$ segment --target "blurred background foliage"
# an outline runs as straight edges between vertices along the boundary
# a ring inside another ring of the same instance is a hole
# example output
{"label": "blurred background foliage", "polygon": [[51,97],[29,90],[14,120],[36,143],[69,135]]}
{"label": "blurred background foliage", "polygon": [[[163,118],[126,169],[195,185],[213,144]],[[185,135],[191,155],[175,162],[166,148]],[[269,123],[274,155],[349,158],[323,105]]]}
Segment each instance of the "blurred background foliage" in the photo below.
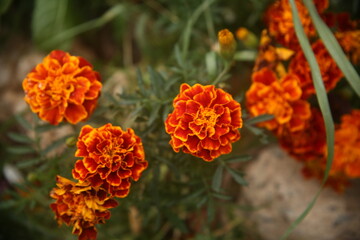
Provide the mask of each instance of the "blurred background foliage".
{"label": "blurred background foliage", "polygon": [[[97,126],[110,122],[123,128],[132,127],[143,140],[149,167],[139,181],[132,186],[131,192],[127,198],[119,200],[120,206],[112,210],[112,217],[106,224],[97,226],[99,239],[259,239],[255,231],[245,224],[246,211],[253,211],[250,207],[238,203],[241,197],[239,185],[246,185],[241,168],[262,145],[272,141],[263,130],[253,126],[259,119],[249,119],[244,111],[245,125],[241,131],[243,137],[235,146],[232,154],[209,163],[181,153],[175,155],[168,143],[169,137],[165,132],[163,122],[172,108],[171,103],[182,82],[209,84],[218,82],[240,102],[249,85],[256,48],[238,44],[238,60],[230,66],[230,74],[224,71],[226,63],[215,52],[218,31],[226,27],[234,33],[238,27],[246,27],[259,36],[264,27],[263,14],[271,0],[244,1],[186,0],[173,1],[159,0],[108,0],[104,1],[56,0],[0,0],[0,53],[3,58],[15,48],[24,48],[24,44],[16,45],[20,39],[45,55],[53,49],[61,49],[87,58],[101,74],[104,85],[98,108],[87,123]],[[64,123],[55,127],[42,122],[27,109],[1,119],[0,156],[0,239],[75,239],[68,226],[58,227],[49,206],[52,201],[48,193],[55,185],[55,176],[60,175],[71,179],[71,170],[75,161],[74,155],[76,138],[81,127]],[[348,1],[332,0],[330,6],[333,11],[347,11],[356,17],[359,13],[359,1]],[[1,95],[7,90],[1,88]],[[21,85],[16,87],[21,91]]]}

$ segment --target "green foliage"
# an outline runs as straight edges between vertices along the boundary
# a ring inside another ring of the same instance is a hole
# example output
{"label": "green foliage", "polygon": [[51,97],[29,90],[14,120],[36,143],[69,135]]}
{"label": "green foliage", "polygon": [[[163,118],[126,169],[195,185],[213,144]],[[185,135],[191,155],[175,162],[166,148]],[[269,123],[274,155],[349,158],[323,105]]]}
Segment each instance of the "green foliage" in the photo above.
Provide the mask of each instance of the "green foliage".
{"label": "green foliage", "polygon": [[[42,45],[42,41],[45,39],[49,39],[56,35],[60,33],[66,28],[66,24],[68,4],[68,0],[55,0],[51,1],[43,0],[35,0],[35,7],[33,16],[32,21],[32,30],[33,36],[35,41]],[[62,41],[60,48],[64,48],[68,43]],[[44,46],[51,49],[54,45]],[[55,46],[58,48],[60,46]]]}
{"label": "green foliage", "polygon": [[[239,45],[232,61],[225,61],[216,53],[216,32],[224,27],[234,31],[241,26],[251,27],[258,33],[262,27],[260,17],[270,1],[245,1],[241,5],[235,0],[225,3],[213,0],[179,1],[152,0],[138,1],[89,1],[85,3],[65,0],[35,0],[33,8],[23,6],[31,16],[32,39],[38,48],[43,50],[62,49],[76,49],[74,42],[82,44],[87,48],[95,48],[92,52],[98,60],[94,64],[102,76],[104,89],[95,112],[86,122],[73,126],[66,122],[55,126],[43,122],[28,109],[1,126],[1,132],[7,132],[1,139],[1,152],[5,157],[0,166],[9,165],[19,170],[23,178],[22,182],[10,183],[1,194],[0,212],[11,219],[11,224],[23,229],[36,239],[75,239],[68,226],[58,227],[49,205],[53,201],[48,194],[55,185],[55,175],[60,175],[71,179],[71,172],[75,162],[76,140],[83,124],[89,124],[98,127],[109,122],[124,129],[133,128],[136,134],[141,137],[149,165],[138,182],[132,183],[131,192],[125,199],[119,199],[119,206],[111,210],[112,217],[103,225],[98,225],[98,239],[126,239],[130,240],[147,239],[250,239],[241,216],[233,213],[241,208],[236,201],[240,187],[247,185],[242,169],[253,157],[253,150],[271,142],[267,131],[257,126],[261,122],[273,119],[273,115],[262,115],[251,119],[244,108],[245,77],[239,77],[241,71],[250,73],[257,53],[254,49],[248,49]],[[170,138],[164,128],[164,121],[173,109],[172,102],[179,92],[179,88],[182,83],[214,84],[230,92],[242,103],[244,125],[241,131],[242,139],[233,145],[233,153],[208,162],[181,152],[175,153],[169,143]],[[294,18],[296,31],[312,68],[319,103],[325,117],[328,141],[329,155],[326,175],[331,164],[334,137],[332,120],[325,92],[321,83],[321,77],[310,47],[304,41],[304,35],[299,27],[299,18]],[[284,235],[284,240],[309,212],[321,191],[320,190],[306,210]],[[0,15],[12,14],[13,1],[7,0],[0,3]],[[110,78],[117,71],[125,72],[126,84]],[[347,76],[356,90],[359,86],[354,76]],[[70,128],[69,134],[56,134],[66,128]],[[326,29],[320,26],[320,35],[326,33]],[[336,49],[334,42],[326,47]],[[344,69],[349,69],[348,63],[344,63]],[[107,57],[104,50],[110,49]],[[343,61],[343,55],[336,60]],[[121,91],[114,91],[119,87]]]}

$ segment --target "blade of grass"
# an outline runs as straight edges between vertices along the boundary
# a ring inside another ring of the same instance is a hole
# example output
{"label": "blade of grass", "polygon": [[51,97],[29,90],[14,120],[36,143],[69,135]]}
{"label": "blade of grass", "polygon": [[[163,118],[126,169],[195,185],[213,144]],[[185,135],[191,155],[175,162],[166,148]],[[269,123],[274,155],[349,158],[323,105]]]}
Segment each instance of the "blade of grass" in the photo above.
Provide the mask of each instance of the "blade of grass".
{"label": "blade of grass", "polygon": [[60,43],[77,35],[90,30],[93,29],[100,27],[112,20],[117,16],[124,12],[124,6],[120,4],[116,4],[118,5],[113,6],[100,17],[96,19],[83,23],[69,29],[65,30],[46,41],[41,44],[45,47],[47,47],[52,46]]}
{"label": "blade of grass", "polygon": [[313,207],[318,197],[322,191],[325,183],[328,177],[329,171],[331,167],[333,158],[334,150],[334,125],[329,105],[325,88],[322,79],[320,69],[315,57],[308,39],[301,24],[296,5],[294,0],[289,0],[291,8],[296,35],[298,39],[305,56],[310,65],[313,82],[316,90],[316,95],[324,120],[326,132],[326,138],[328,153],[326,167],[324,176],[323,181],[321,187],[316,194],[312,200],[308,205],[304,211],[291,225],[286,231],[281,238],[281,240],[285,240],[292,232],[296,227],[307,215]]}
{"label": "blade of grass", "polygon": [[189,47],[190,41],[191,31],[195,23],[204,11],[208,9],[208,7],[216,0],[206,0],[194,11],[187,23],[186,27],[184,31],[183,40],[182,59],[186,59]]}
{"label": "blade of grass", "polygon": [[314,5],[312,0],[304,0],[304,4],[305,4],[309,12],[315,26],[315,27],[319,34],[325,46],[339,67],[342,71],[349,83],[357,94],[360,97],[360,78],[358,74],[353,66],[348,59],[331,31],[323,21],[319,15]]}

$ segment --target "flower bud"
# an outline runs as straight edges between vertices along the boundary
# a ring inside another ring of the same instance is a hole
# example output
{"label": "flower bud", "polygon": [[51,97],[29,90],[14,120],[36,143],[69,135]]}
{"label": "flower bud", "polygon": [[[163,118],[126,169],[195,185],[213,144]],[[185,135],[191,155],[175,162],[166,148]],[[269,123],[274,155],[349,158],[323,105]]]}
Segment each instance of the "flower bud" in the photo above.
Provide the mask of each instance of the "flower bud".
{"label": "flower bud", "polygon": [[220,55],[224,58],[228,60],[230,60],[233,58],[236,48],[236,42],[232,33],[227,29],[224,29],[218,32],[218,38],[220,49]]}
{"label": "flower bud", "polygon": [[241,27],[236,31],[236,35],[237,39],[241,41],[246,47],[251,48],[257,48],[258,44],[258,39],[254,33],[250,31],[247,28]]}

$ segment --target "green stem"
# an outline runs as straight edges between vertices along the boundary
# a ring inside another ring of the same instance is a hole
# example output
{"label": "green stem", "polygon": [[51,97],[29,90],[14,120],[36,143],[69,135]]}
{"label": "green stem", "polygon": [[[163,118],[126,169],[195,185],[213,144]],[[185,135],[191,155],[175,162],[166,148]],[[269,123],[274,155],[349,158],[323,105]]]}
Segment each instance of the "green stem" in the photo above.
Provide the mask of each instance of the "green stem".
{"label": "green stem", "polygon": [[225,65],[223,70],[222,71],[218,76],[213,82],[212,84],[215,85],[221,81],[222,81],[225,75],[227,74],[231,67],[231,62],[225,61]]}

